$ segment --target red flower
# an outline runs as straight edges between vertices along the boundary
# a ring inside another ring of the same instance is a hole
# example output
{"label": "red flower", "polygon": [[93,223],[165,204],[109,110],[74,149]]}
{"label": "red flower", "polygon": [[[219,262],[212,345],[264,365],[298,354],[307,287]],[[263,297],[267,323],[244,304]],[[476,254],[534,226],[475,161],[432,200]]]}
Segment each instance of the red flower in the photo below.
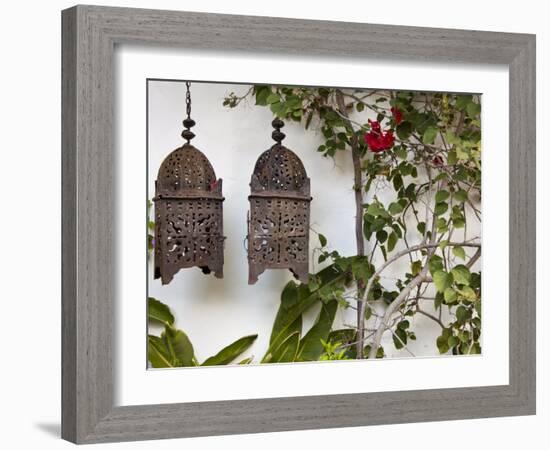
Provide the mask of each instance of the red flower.
{"label": "red flower", "polygon": [[444,163],[444,161],[442,157],[438,155],[437,155],[433,158],[432,162],[434,166],[442,166]]}
{"label": "red flower", "polygon": [[393,107],[392,106],[391,111],[392,114],[396,125],[398,125],[402,122],[403,118],[403,114],[402,111],[395,107]]}
{"label": "red flower", "polygon": [[394,136],[391,130],[386,131],[382,131],[379,122],[375,121],[371,121],[369,118],[369,123],[371,126],[371,131],[365,134],[364,137],[365,141],[369,148],[373,153],[378,153],[388,149],[392,147],[394,143]]}

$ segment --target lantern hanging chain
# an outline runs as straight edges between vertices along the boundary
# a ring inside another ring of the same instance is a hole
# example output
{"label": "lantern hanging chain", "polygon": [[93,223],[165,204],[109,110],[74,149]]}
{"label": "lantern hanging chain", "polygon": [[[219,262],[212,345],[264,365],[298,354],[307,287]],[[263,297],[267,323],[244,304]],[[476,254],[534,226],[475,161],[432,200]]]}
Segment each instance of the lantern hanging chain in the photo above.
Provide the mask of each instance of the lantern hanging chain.
{"label": "lantern hanging chain", "polygon": [[191,117],[191,102],[190,85],[191,83],[187,81],[186,84],[186,112],[187,116],[183,123],[185,128],[181,134],[182,137],[186,140],[188,145],[190,144],[190,140],[195,137],[195,134],[189,129],[195,125],[195,121]]}
{"label": "lantern hanging chain", "polygon": [[190,86],[190,82],[186,82],[186,107],[187,119],[190,119],[191,111],[191,103]]}

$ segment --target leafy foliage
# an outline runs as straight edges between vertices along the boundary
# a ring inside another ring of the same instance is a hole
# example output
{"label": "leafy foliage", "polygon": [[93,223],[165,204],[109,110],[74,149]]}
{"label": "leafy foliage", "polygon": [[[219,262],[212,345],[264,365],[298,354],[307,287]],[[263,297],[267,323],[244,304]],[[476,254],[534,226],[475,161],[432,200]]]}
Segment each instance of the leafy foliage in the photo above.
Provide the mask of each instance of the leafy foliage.
{"label": "leafy foliage", "polygon": [[[174,317],[168,306],[151,296],[148,300],[148,319],[153,322],[164,324],[164,330],[159,337],[149,333],[147,352],[149,364],[154,368],[192,367],[200,365],[196,359],[193,346],[189,338],[184,331],[174,327]],[[220,352],[204,361],[203,366],[226,365],[231,363],[251,346],[256,339],[258,335],[250,335],[239,339],[224,348]],[[239,362],[239,364],[249,364],[253,358],[248,358]]]}
{"label": "leafy foliage", "polygon": [[[308,285],[289,283],[282,292],[280,308],[275,319],[269,348],[262,362],[319,359],[323,360],[355,358],[361,349],[372,356],[383,357],[385,353],[374,331],[369,341],[358,342],[357,333],[367,323],[372,330],[389,329],[395,348],[408,350],[406,344],[416,339],[413,318],[420,313],[435,321],[442,331],[435,344],[441,353],[466,354],[481,353],[481,273],[472,270],[480,255],[479,236],[468,236],[468,223],[482,220],[478,206],[481,196],[481,104],[479,96],[441,93],[375,91],[371,90],[255,85],[242,97],[231,92],[224,101],[225,107],[236,108],[246,96],[252,98],[256,105],[268,108],[276,116],[318,133],[323,141],[316,150],[324,157],[333,157],[342,152],[350,152],[356,170],[360,171],[361,186],[354,182],[353,189],[360,194],[362,217],[361,231],[369,249],[367,254],[344,256],[330,246],[326,234],[318,234],[317,263],[324,267],[312,276]],[[354,307],[364,305],[364,316],[359,317],[355,328],[332,330],[336,309]],[[391,283],[382,282],[381,273],[403,257],[409,259],[409,269]],[[323,306],[314,327],[304,335],[302,315],[316,304]],[[385,307],[398,301],[396,312],[390,317],[385,317]],[[432,305],[430,314],[425,309],[426,301]],[[392,191],[393,199],[387,201],[388,191]]]}

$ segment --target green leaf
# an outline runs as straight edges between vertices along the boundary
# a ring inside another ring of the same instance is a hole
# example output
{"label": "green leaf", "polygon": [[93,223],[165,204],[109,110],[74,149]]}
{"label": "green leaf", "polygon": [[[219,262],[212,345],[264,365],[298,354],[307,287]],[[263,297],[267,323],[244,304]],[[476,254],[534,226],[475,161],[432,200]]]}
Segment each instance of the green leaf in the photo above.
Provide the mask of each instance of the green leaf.
{"label": "green leaf", "polygon": [[437,255],[432,255],[429,261],[428,262],[428,266],[429,270],[432,275],[433,276],[435,272],[436,272],[443,269],[443,261],[441,257]]}
{"label": "green leaf", "polygon": [[298,361],[315,361],[319,359],[324,350],[320,339],[327,341],[337,309],[339,303],[335,300],[333,300],[323,305],[315,323],[302,339],[299,345],[299,349],[295,359]]}
{"label": "green leaf", "polygon": [[149,297],[148,300],[147,310],[148,314],[148,319],[170,325],[173,325],[175,320],[168,306],[153,297]]}
{"label": "green leaf", "polygon": [[448,209],[448,204],[445,202],[439,202],[441,203],[436,203],[434,211],[437,216],[444,214]]}
{"label": "green leaf", "polygon": [[289,362],[294,362],[296,357],[300,340],[300,332],[296,332],[292,334],[284,341],[281,344],[272,354],[270,359],[264,362],[274,363]]}
{"label": "green leaf", "polygon": [[446,190],[441,190],[437,192],[435,196],[435,200],[437,203],[442,202],[448,199],[450,195],[448,191]]}
{"label": "green leaf", "polygon": [[451,304],[455,302],[456,302],[458,296],[457,295],[456,291],[451,287],[447,287],[444,291],[444,300],[446,304]]}
{"label": "green leaf", "polygon": [[194,366],[194,349],[187,335],[181,330],[177,330],[165,325],[165,330],[161,336],[170,352],[173,364],[176,367],[185,367]]}
{"label": "green leaf", "polygon": [[402,205],[401,204],[396,202],[391,202],[388,208],[389,213],[392,215],[396,215],[400,214],[403,210],[404,209]]}
{"label": "green leaf", "polygon": [[464,265],[456,265],[451,271],[452,274],[457,284],[468,285],[470,280],[470,272],[468,268]]}
{"label": "green leaf", "polygon": [[453,255],[462,259],[463,260],[467,259],[466,258],[466,256],[464,248],[460,246],[454,246],[452,250]]}
{"label": "green leaf", "polygon": [[433,144],[438,133],[439,133],[439,129],[437,127],[433,126],[428,126],[425,131],[422,137],[422,140],[424,144]]}
{"label": "green leaf", "polygon": [[380,204],[375,202],[375,203],[370,204],[367,209],[367,213],[375,217],[380,216],[383,210],[383,208],[379,205]]}
{"label": "green leaf", "polygon": [[411,272],[413,276],[415,276],[419,274],[422,268],[422,262],[419,260],[415,260],[417,261],[412,262],[411,267]]}
{"label": "green leaf", "polygon": [[238,361],[238,365],[246,365],[250,364],[253,360],[253,357],[249,357],[244,359],[239,362]]}
{"label": "green leaf", "polygon": [[148,335],[148,341],[147,354],[148,360],[153,368],[167,368],[174,367],[171,361],[171,358],[169,350],[166,346],[164,340],[157,336],[152,335]]}
{"label": "green leaf", "polygon": [[462,324],[463,323],[469,318],[471,314],[468,309],[461,305],[459,306],[458,306],[455,313],[457,318],[457,321]]}
{"label": "green leaf", "polygon": [[456,151],[452,150],[453,151],[449,151],[447,158],[447,164],[451,166],[455,165],[456,164],[458,160]]}
{"label": "green leaf", "polygon": [[400,328],[397,328],[392,335],[394,345],[396,349],[400,349],[404,347],[407,343],[407,339],[408,337],[406,331]]}
{"label": "green leaf", "polygon": [[327,244],[327,240],[325,236],[319,233],[318,236],[321,247],[325,247]]}
{"label": "green leaf", "polygon": [[462,203],[468,200],[468,195],[466,191],[462,189],[459,190],[453,194],[454,199],[457,201]]}
{"label": "green leaf", "polygon": [[402,121],[396,128],[396,133],[400,140],[407,140],[410,136],[412,132],[413,126],[411,122],[407,121]]}
{"label": "green leaf", "polygon": [[407,149],[402,146],[398,146],[400,147],[395,147],[395,148],[394,152],[397,157],[403,160],[407,159]]}
{"label": "green leaf", "polygon": [[477,118],[481,111],[481,105],[472,101],[467,105],[466,110],[467,113],[469,117],[473,119]]}
{"label": "green leaf", "polygon": [[388,238],[387,249],[390,252],[394,249],[396,244],[398,240],[398,238],[395,232],[391,232]]}
{"label": "green leaf", "polygon": [[457,95],[456,100],[455,107],[460,110],[465,110],[467,107],[472,101],[472,95]]}
{"label": "green leaf", "polygon": [[388,236],[388,233],[384,230],[380,230],[376,233],[376,237],[377,239],[380,243],[384,243],[386,240]]}
{"label": "green leaf", "polygon": [[474,290],[469,286],[463,286],[459,291],[460,295],[466,299],[471,301],[475,301],[477,298],[477,296]]}
{"label": "green leaf", "polygon": [[271,93],[271,87],[269,86],[257,86],[255,87],[256,93],[256,103],[254,104],[261,106],[266,106],[267,104],[267,98]]}
{"label": "green leaf", "polygon": [[204,361],[202,365],[203,366],[226,365],[230,363],[236,358],[250,347],[256,339],[258,335],[256,334],[243,337],[237,340],[224,348],[214,356],[211,357]]}
{"label": "green leaf", "polygon": [[278,93],[272,92],[267,96],[266,101],[267,104],[271,104],[276,103],[280,101],[280,97]]}
{"label": "green leaf", "polygon": [[426,223],[424,222],[419,222],[417,226],[417,229],[420,234],[424,235],[424,234],[426,230]]}
{"label": "green leaf", "polygon": [[307,285],[302,284],[298,286],[293,282],[289,282],[283,291],[281,298],[281,304],[274,323],[270,339],[270,344],[266,356],[270,354],[286,339],[292,334],[297,331],[301,332],[302,322],[302,314],[316,303],[320,301],[319,291],[322,289],[331,289],[339,285],[345,279],[346,273],[338,269],[336,265],[332,264],[316,274],[319,279],[320,288],[310,291]]}
{"label": "green leaf", "polygon": [[442,270],[438,270],[433,274],[433,278],[435,286],[438,292],[444,292],[447,288],[451,286],[453,282],[453,276],[450,274]]}

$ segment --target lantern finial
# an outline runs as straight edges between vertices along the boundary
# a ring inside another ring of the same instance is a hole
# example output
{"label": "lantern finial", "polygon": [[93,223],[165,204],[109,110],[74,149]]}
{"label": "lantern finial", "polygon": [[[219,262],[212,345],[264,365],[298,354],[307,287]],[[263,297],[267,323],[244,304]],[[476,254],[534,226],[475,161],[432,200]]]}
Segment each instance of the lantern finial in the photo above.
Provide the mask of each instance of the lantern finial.
{"label": "lantern finial", "polygon": [[183,121],[183,125],[186,129],[182,131],[181,135],[187,142],[187,144],[190,144],[190,140],[194,138],[195,134],[189,129],[196,125],[194,120],[190,118],[191,112],[191,105],[190,86],[190,82],[186,82],[186,108],[187,118]]}
{"label": "lantern finial", "polygon": [[284,127],[284,123],[281,119],[277,118],[276,118],[272,121],[272,125],[275,129],[272,133],[272,138],[276,141],[278,145],[281,145],[282,140],[287,136],[284,133],[279,130],[283,127]]}

